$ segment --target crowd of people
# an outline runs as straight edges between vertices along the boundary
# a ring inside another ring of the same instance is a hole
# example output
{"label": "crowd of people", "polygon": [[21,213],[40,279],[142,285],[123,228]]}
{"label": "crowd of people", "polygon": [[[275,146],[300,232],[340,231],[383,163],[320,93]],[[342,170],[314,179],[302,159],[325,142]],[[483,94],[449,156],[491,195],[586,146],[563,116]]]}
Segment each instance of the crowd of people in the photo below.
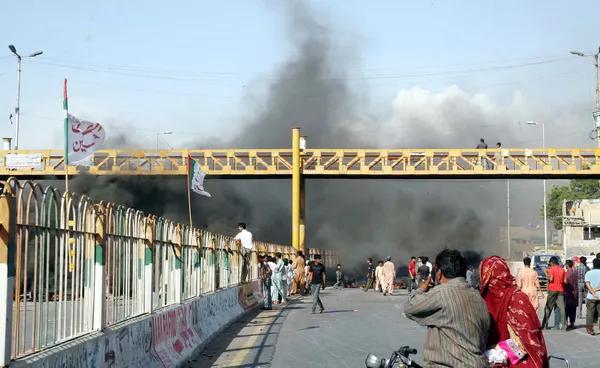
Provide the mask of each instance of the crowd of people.
{"label": "crowd of people", "polygon": [[262,310],[271,310],[273,305],[286,305],[288,300],[292,296],[297,295],[302,296],[310,293],[313,297],[312,314],[316,313],[317,306],[319,309],[319,313],[323,313],[324,307],[320,297],[320,290],[325,289],[326,283],[326,272],[325,267],[321,262],[321,255],[313,255],[313,261],[306,261],[303,252],[299,250],[293,262],[282,258],[282,253],[276,253],[274,257],[266,255],[258,255],[259,270],[259,274],[263,284],[264,304]]}
{"label": "crowd of people", "polygon": [[396,278],[396,268],[390,257],[392,256],[388,256],[385,262],[379,260],[376,267],[374,267],[372,258],[367,258],[367,271],[366,275],[367,283],[362,290],[366,292],[371,289],[384,294],[382,296],[393,295],[394,285]]}
{"label": "crowd of people", "polygon": [[[543,294],[536,271],[531,268],[531,258],[523,258],[524,267],[516,277],[512,275],[508,263],[499,256],[491,256],[482,261],[478,271],[479,283],[473,284],[474,268],[467,266],[467,261],[460,251],[446,249],[439,253],[432,264],[426,256],[412,257],[409,266],[409,295],[403,309],[406,317],[427,328],[427,336],[423,351],[424,362],[431,366],[478,367],[493,365],[544,368],[549,367],[547,350],[542,330],[548,328],[549,317],[554,313],[556,327],[566,330],[574,328],[575,317],[582,318],[582,306],[587,306],[586,331],[594,336],[594,326],[600,319],[600,252],[592,261],[593,269],[588,268],[586,257],[575,258],[560,266],[557,257],[550,258],[549,268],[544,269],[548,284],[543,320],[538,319],[539,299]],[[311,294],[313,298],[311,313],[322,313],[325,309],[320,297],[320,291],[326,288],[326,271],[319,255],[314,255],[314,261],[307,261],[300,250],[292,263],[278,252],[274,256],[258,255],[260,277],[263,281],[264,309],[269,310],[275,305],[285,305],[291,296]],[[372,289],[385,295],[393,295],[397,269],[388,255],[385,262],[379,261],[375,267],[371,258],[367,258],[367,267],[365,292]],[[344,287],[342,268],[338,263],[334,288]],[[245,224],[240,224],[240,232],[245,231]]]}
{"label": "crowd of people", "polygon": [[[421,266],[413,259],[415,265],[409,268],[409,273],[415,280],[414,291],[410,293],[404,309],[406,317],[429,329],[423,352],[424,359],[429,366],[483,367],[496,364],[500,366],[545,368],[549,366],[547,351],[542,329],[547,328],[548,319],[556,305],[562,312],[562,326],[566,326],[565,319],[567,315],[572,322],[581,303],[576,293],[585,288],[586,297],[588,334],[594,334],[593,325],[597,323],[600,315],[600,271],[600,257],[593,259],[593,270],[586,269],[586,258],[579,259],[577,264],[572,260],[566,261],[564,268],[558,265],[558,259],[554,257],[550,259],[550,267],[544,271],[548,280],[548,293],[544,317],[541,323],[538,315],[540,287],[537,272],[531,269],[531,259],[527,258],[523,260],[525,267],[516,278],[511,273],[508,263],[499,256],[487,257],[479,267],[479,287],[467,281],[467,273],[475,271],[467,265],[466,258],[457,250],[445,250],[437,255],[434,265],[426,266],[434,272],[421,275],[417,270],[428,262],[421,256]],[[583,284],[578,277],[582,274]]]}
{"label": "crowd of people", "polygon": [[502,258],[495,256],[486,258],[479,269],[481,284],[479,292],[467,282],[466,277],[468,269],[466,258],[457,250],[444,250],[436,256],[433,272],[426,279],[419,277],[419,283],[406,302],[404,312],[408,318],[429,329],[423,353],[424,359],[430,365],[461,367],[486,367],[490,362],[509,363],[514,366],[519,366],[520,362],[528,362],[523,366],[540,367],[547,367],[547,353],[539,319],[526,294],[518,290],[515,278],[511,275],[508,265]]}
{"label": "crowd of people", "polygon": [[527,257],[523,259],[524,268],[519,271],[517,278],[517,285],[528,297],[530,302],[536,311],[539,309],[539,298],[546,298],[542,328],[548,328],[548,321],[553,312],[555,317],[555,325],[556,329],[569,330],[574,329],[576,318],[583,318],[582,311],[584,303],[586,307],[586,330],[588,334],[594,335],[594,326],[598,321],[600,314],[600,299],[596,292],[600,290],[600,254],[592,260],[593,270],[587,266],[587,257],[578,257],[565,261],[564,267],[560,265],[557,257],[551,257],[549,261],[549,268],[542,269],[548,281],[546,297],[542,291],[537,272],[531,268],[531,259]]}

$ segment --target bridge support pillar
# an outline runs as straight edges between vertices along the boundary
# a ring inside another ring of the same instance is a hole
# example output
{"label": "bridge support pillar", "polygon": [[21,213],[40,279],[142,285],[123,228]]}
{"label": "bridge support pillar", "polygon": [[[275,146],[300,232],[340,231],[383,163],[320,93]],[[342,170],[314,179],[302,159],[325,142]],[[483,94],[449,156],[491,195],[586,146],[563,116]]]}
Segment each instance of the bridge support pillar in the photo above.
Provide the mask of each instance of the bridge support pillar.
{"label": "bridge support pillar", "polygon": [[301,171],[300,142],[300,128],[294,127],[292,130],[292,164],[293,168],[292,173],[292,245],[295,250],[300,250],[300,228],[301,208],[300,210],[301,198],[300,190],[301,184]]}
{"label": "bridge support pillar", "polygon": [[305,219],[306,209],[305,197],[306,193],[305,181],[304,177],[301,177],[300,182],[300,208],[299,231],[299,249],[305,253],[306,249],[305,239],[306,235]]}

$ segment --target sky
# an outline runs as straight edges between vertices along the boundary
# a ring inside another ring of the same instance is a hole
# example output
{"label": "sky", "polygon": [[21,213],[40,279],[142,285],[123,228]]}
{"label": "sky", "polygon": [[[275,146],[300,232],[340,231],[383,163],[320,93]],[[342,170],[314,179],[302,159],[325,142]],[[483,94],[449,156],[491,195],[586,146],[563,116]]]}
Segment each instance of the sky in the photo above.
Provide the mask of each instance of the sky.
{"label": "sky", "polygon": [[[98,4],[67,0],[51,3],[42,0],[4,4],[0,22],[0,94],[0,137],[12,137],[15,130],[8,117],[14,110],[16,95],[16,60],[6,46],[13,43],[23,56],[41,50],[43,55],[22,61],[20,149],[59,149],[62,145],[62,79],[69,80],[69,107],[72,114],[104,124],[109,138],[119,134],[135,135],[137,144],[150,148],[159,147],[184,148],[195,140],[226,139],[237,134],[252,101],[264,93],[265,85],[278,78],[277,69],[293,51],[280,9],[274,1],[170,1],[168,5],[154,0],[104,1]],[[595,23],[600,7],[599,1],[519,0],[494,1],[438,0],[376,1],[308,1],[326,18],[341,44],[360,49],[347,82],[366,96],[368,109],[375,116],[401,116],[414,96],[426,96],[421,105],[425,115],[430,102],[452,91],[481,106],[493,106],[494,111],[511,110],[509,124],[520,135],[507,141],[502,137],[504,127],[491,127],[482,120],[479,133],[491,143],[502,139],[506,146],[542,146],[541,130],[517,124],[530,120],[546,122],[546,146],[596,146],[588,136],[593,128],[591,114],[594,107],[594,60],[571,55],[568,51],[595,52],[600,44]],[[434,115],[427,118],[430,125],[444,133]],[[539,203],[534,203],[529,217],[537,215]],[[364,126],[361,134],[370,134]]]}

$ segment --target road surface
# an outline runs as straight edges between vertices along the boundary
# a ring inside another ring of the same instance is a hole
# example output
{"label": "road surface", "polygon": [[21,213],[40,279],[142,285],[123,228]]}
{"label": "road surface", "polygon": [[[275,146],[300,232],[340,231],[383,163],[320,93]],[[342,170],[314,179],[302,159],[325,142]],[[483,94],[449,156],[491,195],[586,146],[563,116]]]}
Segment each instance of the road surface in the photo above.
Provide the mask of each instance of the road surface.
{"label": "road surface", "polygon": [[[403,305],[407,298],[407,290],[401,290],[397,296],[385,297],[372,291],[366,292],[356,289],[333,290],[329,288],[322,292],[322,300],[326,308],[323,314],[310,315],[311,298],[307,297],[290,303],[286,308],[274,307],[273,311],[257,311],[251,312],[235,323],[213,342],[198,356],[184,366],[189,368],[228,367],[260,368],[275,367],[301,368],[310,367],[363,367],[368,352],[387,357],[400,346],[407,345],[419,349],[415,360],[421,362],[421,348],[425,337],[426,329],[403,317]],[[567,357],[571,363],[571,367],[598,367],[600,336],[592,337],[585,334],[584,320],[578,320],[578,329],[568,332],[551,330],[544,332],[549,353]],[[551,367],[563,367],[565,363],[552,361]]]}

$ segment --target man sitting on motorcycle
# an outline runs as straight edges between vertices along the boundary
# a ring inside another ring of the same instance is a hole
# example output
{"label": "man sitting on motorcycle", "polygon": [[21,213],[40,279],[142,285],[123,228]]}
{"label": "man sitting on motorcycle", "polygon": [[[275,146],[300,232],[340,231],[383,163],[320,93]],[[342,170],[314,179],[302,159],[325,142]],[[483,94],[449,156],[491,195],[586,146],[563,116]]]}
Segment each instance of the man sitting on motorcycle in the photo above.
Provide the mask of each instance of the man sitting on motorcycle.
{"label": "man sitting on motorcycle", "polygon": [[486,304],[477,291],[470,287],[466,280],[467,264],[466,259],[459,251],[446,249],[438,254],[435,261],[435,279],[439,282],[438,286],[429,291],[430,285],[426,280],[422,281],[417,288],[410,296],[404,307],[406,317],[429,329],[423,349],[424,367],[441,366],[460,368],[487,367],[487,360],[484,355],[487,345],[487,339],[490,322],[490,317]]}

